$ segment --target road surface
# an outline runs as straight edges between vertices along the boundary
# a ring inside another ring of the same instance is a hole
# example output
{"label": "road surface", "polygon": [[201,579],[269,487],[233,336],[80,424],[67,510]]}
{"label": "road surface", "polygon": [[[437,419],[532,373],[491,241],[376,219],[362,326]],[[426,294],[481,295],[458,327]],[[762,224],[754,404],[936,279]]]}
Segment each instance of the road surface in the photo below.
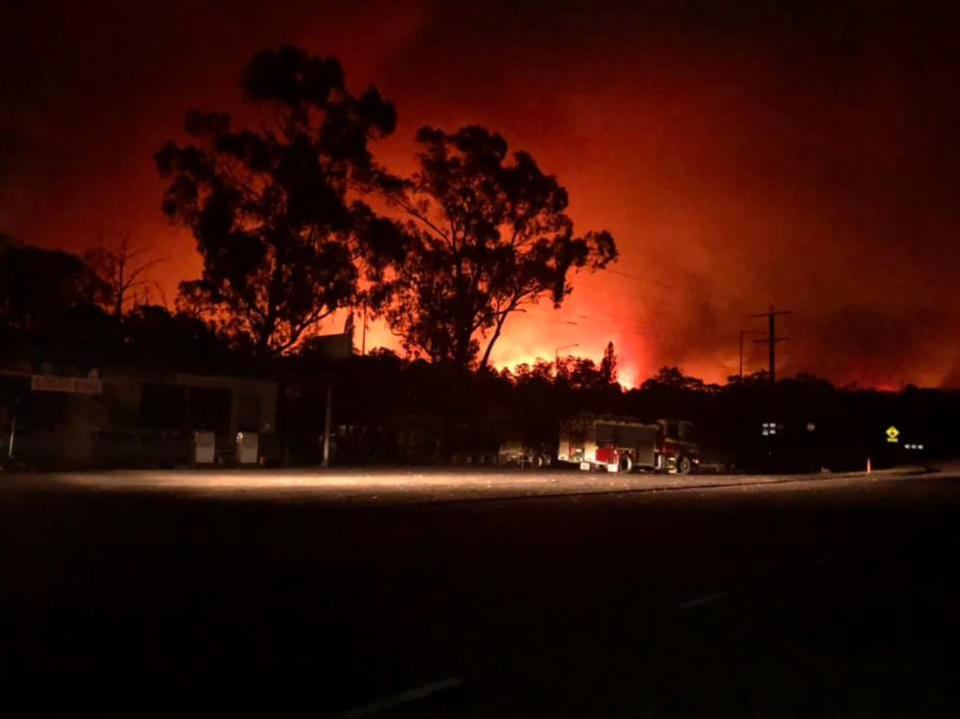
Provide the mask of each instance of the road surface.
{"label": "road surface", "polygon": [[26,696],[34,708],[92,705],[137,714],[175,710],[307,712],[314,716],[552,716],[944,716],[960,709],[953,683],[960,608],[954,565],[959,543],[960,472],[951,466],[937,473],[886,473],[862,476],[656,478],[566,473],[332,472],[328,473],[176,472],[0,476],[1,681],[5,697]]}
{"label": "road surface", "polygon": [[[584,472],[572,468],[537,471],[495,467],[465,468],[428,468],[379,469],[228,469],[124,471],[64,473],[44,475],[37,481],[22,480],[9,486],[56,489],[87,489],[102,492],[139,492],[211,497],[221,499],[286,500],[346,504],[385,505],[473,500],[499,500],[581,494],[610,494],[753,486],[777,483],[820,482],[862,477],[864,473],[798,475],[794,474],[705,474],[683,475],[679,474]],[[879,480],[922,475],[926,469],[918,466],[892,468],[870,473],[872,478]]]}

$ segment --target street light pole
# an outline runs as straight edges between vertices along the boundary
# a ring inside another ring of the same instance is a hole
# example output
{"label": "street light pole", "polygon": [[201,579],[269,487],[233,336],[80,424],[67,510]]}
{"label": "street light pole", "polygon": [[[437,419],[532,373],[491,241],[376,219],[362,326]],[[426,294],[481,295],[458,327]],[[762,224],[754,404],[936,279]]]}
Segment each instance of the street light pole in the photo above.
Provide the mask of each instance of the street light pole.
{"label": "street light pole", "polygon": [[740,383],[742,384],[743,376],[744,343],[744,337],[748,334],[756,334],[759,332],[755,330],[747,330],[741,329],[739,332],[739,372],[738,374]]}
{"label": "street light pole", "polygon": [[326,401],[323,436],[322,455],[322,467],[329,468],[332,421],[332,380],[328,379],[326,391]]}
{"label": "street light pole", "polygon": [[742,385],[743,375],[743,351],[745,330],[741,329],[739,335],[739,381]]}

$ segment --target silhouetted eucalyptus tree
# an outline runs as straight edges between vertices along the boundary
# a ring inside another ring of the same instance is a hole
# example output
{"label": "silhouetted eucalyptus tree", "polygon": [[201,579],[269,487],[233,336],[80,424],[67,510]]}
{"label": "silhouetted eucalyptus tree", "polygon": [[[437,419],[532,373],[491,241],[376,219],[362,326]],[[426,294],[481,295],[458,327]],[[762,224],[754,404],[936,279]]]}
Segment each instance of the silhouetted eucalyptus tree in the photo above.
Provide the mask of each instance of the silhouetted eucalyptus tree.
{"label": "silhouetted eucalyptus tree", "polygon": [[336,59],[311,56],[296,47],[258,52],[244,71],[241,84],[246,97],[270,112],[271,117],[258,130],[233,130],[228,114],[189,112],[184,126],[198,144],[184,146],[168,143],[154,156],[161,175],[172,180],[163,199],[163,211],[174,221],[191,228],[204,262],[202,278],[181,284],[181,302],[218,321],[226,333],[261,357],[287,351],[329,314],[352,300],[358,286],[356,221],[370,225],[370,209],[345,199],[350,183],[369,179],[374,168],[367,141],[393,133],[396,122],[395,108],[372,87],[356,98],[346,90],[343,70]]}
{"label": "silhouetted eucalyptus tree", "polygon": [[569,273],[571,269],[605,267],[617,254],[614,238],[606,230],[575,236],[571,219],[565,213],[569,196],[554,176],[544,174],[529,154],[515,151],[509,158],[507,143],[500,135],[474,125],[451,133],[424,126],[417,134],[419,168],[409,180],[399,182],[388,190],[388,197],[407,217],[408,245],[404,260],[380,294],[387,322],[412,353],[469,367],[480,354],[479,366],[484,368],[509,316],[547,294],[558,307],[570,291]]}
{"label": "silhouetted eucalyptus tree", "polygon": [[96,247],[84,253],[83,259],[104,283],[107,289],[106,308],[118,321],[131,305],[148,304],[149,284],[148,272],[164,260],[160,257],[149,260],[141,259],[148,248],[132,246],[128,235],[124,235],[114,242],[102,242]]}

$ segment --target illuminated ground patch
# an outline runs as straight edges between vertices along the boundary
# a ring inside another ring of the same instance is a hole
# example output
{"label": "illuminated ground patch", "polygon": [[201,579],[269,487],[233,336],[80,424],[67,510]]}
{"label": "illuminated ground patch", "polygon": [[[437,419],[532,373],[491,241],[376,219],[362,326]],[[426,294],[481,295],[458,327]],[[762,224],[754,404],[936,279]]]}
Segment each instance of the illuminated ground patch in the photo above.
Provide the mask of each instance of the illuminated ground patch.
{"label": "illuminated ground patch", "polygon": [[[31,481],[101,491],[166,492],[206,496],[372,503],[469,500],[593,493],[678,490],[700,488],[741,487],[746,488],[777,483],[818,482],[854,478],[860,475],[694,475],[690,476],[600,473],[569,471],[470,470],[429,468],[421,470],[318,469],[306,470],[214,470],[120,471],[34,475]],[[917,473],[918,469],[902,468],[873,474],[875,478],[906,476]]]}

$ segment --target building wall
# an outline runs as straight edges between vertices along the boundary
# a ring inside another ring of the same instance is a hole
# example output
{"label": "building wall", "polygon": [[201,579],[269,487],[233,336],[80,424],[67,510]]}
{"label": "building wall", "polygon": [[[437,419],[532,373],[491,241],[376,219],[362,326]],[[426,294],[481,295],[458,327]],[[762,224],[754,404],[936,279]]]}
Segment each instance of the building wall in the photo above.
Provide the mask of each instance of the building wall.
{"label": "building wall", "polygon": [[103,376],[103,400],[108,406],[109,424],[116,429],[138,427],[140,422],[144,383],[155,383],[188,389],[204,389],[225,390],[230,393],[231,401],[229,432],[234,433],[241,431],[271,432],[276,429],[277,394],[277,383],[272,380],[178,373],[169,375],[154,375],[111,372]]}
{"label": "building wall", "polygon": [[[34,406],[35,426],[23,425],[22,459],[29,464],[105,465],[124,466],[158,457],[155,442],[189,443],[191,429],[214,429],[214,427],[191,426],[191,417],[211,415],[190,410],[191,391],[198,410],[211,409],[201,404],[211,398],[219,400],[212,409],[220,419],[216,428],[220,446],[230,446],[238,431],[254,431],[262,434],[276,431],[277,383],[271,380],[206,375],[143,373],[122,370],[103,372],[101,394],[27,391],[23,400]],[[169,433],[150,432],[143,424],[144,386],[150,384],[182,389],[184,401],[182,411],[176,410]],[[24,420],[30,416],[30,407],[23,407]],[[29,374],[23,378],[29,388]]]}
{"label": "building wall", "polygon": [[229,389],[232,394],[230,429],[231,434],[241,431],[272,432],[276,427],[277,383],[272,380],[185,374],[178,374],[173,377],[173,383],[188,387],[216,389]]}
{"label": "building wall", "polygon": [[142,377],[111,374],[103,377],[103,400],[108,408],[109,423],[111,428],[133,428],[139,426],[143,381]]}

